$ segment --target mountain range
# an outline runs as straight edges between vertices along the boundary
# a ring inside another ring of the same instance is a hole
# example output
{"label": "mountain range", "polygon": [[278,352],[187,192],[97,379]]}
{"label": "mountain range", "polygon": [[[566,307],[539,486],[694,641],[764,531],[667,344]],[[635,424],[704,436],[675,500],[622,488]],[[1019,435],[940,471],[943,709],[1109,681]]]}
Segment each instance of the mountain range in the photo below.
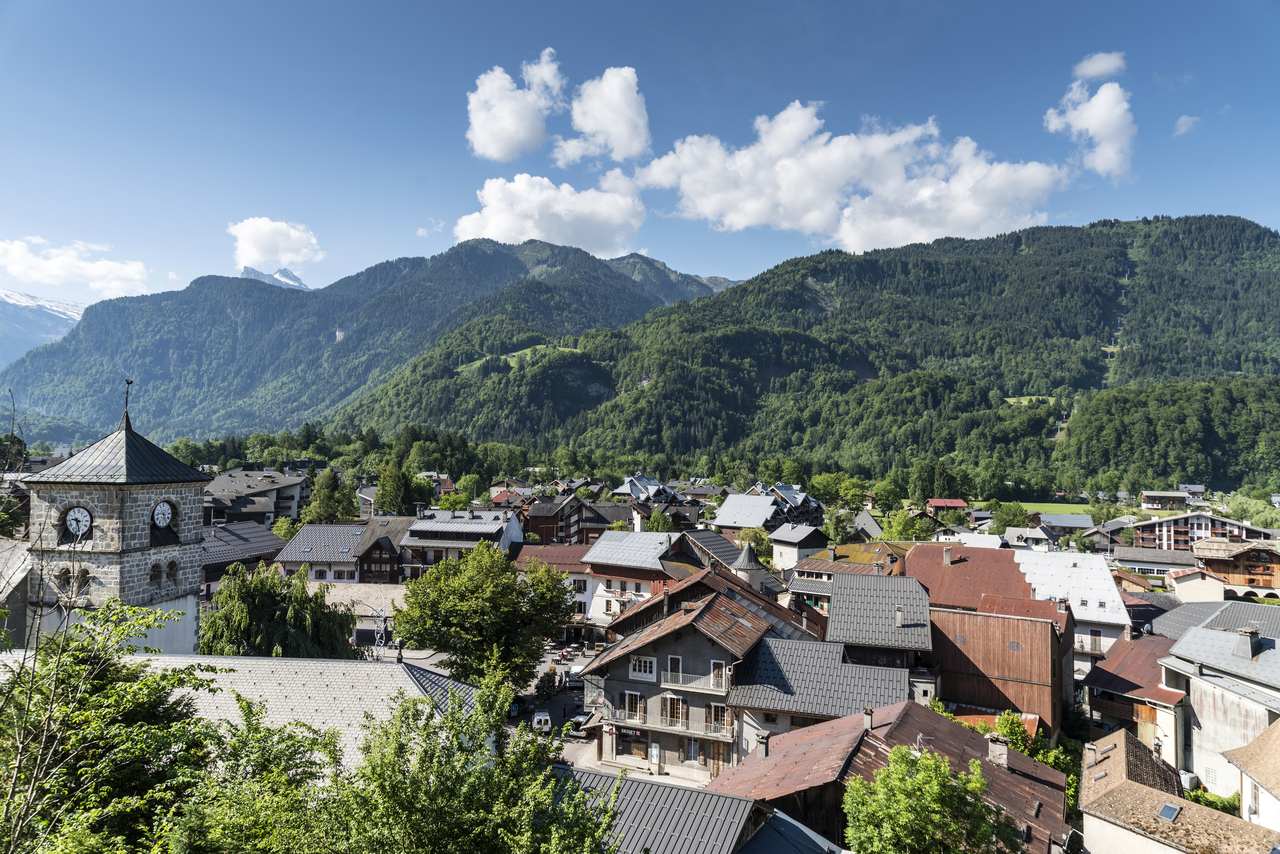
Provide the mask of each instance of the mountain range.
{"label": "mountain range", "polygon": [[135,421],[161,439],[297,426],[309,420],[347,429],[391,431],[410,421],[456,430],[474,438],[647,461],[679,461],[705,472],[719,459],[795,458],[877,475],[913,456],[950,456],[994,483],[1082,481],[1097,471],[1239,483],[1253,472],[1280,472],[1280,416],[1280,234],[1236,216],[1200,216],[1034,228],[979,240],[950,239],[857,255],[833,250],[789,260],[739,285],[681,273],[640,254],[604,261],[575,249],[531,241],[517,246],[468,240],[437,256],[388,261],[316,291],[288,290],[241,278],[202,277],[184,291],[101,302],[63,340],[32,352],[0,374],[24,406],[105,429],[118,417],[120,378],[135,378]]}
{"label": "mountain range", "polygon": [[0,288],[0,367],[7,365],[37,346],[58,340],[76,324],[82,314],[82,307],[73,304],[44,299]]}

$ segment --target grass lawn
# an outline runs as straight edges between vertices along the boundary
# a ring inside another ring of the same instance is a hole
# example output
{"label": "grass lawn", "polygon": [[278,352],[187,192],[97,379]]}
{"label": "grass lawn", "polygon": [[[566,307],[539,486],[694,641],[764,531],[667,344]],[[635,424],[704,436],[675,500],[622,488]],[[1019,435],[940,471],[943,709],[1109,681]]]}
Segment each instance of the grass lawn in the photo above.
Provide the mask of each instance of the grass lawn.
{"label": "grass lawn", "polygon": [[1052,513],[1050,514],[1066,513],[1089,514],[1089,505],[1085,503],[1064,503],[1042,502],[1019,502],[1028,512]]}
{"label": "grass lawn", "polygon": [[[564,352],[581,352],[577,348],[563,347],[557,347],[553,345],[539,344],[501,356],[510,366],[514,366],[517,360],[523,356],[527,356],[539,351],[547,349],[555,349]],[[487,357],[484,357],[462,365],[455,369],[455,373],[460,373],[478,367]]]}

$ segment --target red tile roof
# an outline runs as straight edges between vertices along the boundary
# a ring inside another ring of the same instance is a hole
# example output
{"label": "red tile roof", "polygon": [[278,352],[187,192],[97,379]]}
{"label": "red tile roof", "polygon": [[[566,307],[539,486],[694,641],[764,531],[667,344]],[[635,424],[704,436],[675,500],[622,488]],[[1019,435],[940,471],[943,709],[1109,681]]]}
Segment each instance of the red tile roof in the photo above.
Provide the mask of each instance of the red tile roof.
{"label": "red tile roof", "polygon": [[[931,606],[978,610],[984,593],[1020,599],[1032,599],[1032,590],[1015,561],[1014,550],[970,547],[957,544],[922,543],[913,547],[906,557],[904,574],[915,578],[928,590]],[[952,557],[951,565],[944,563],[944,552],[949,551]]]}
{"label": "red tile roof", "polygon": [[968,507],[967,503],[964,499],[954,498],[931,498],[926,501],[926,506],[939,509],[964,509]]}

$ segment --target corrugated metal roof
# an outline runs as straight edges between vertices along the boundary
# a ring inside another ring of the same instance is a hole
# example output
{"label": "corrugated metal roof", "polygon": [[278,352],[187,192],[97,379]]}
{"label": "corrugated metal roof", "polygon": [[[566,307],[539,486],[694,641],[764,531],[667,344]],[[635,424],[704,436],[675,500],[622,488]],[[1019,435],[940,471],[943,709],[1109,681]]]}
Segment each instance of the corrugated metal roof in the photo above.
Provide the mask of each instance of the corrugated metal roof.
{"label": "corrugated metal roof", "polygon": [[818,641],[786,640],[768,637],[763,639],[743,662],[735,668],[734,683],[729,695],[729,703],[735,706],[823,717],[836,717],[849,714],[869,706],[885,705],[907,699],[909,692],[909,671],[905,668],[880,667],[843,663],[843,645]]}
{"label": "corrugated metal roof", "polygon": [[[919,582],[911,577],[841,573],[835,575],[828,613],[827,640],[860,646],[913,650],[931,650],[931,637],[928,595]],[[896,625],[899,608],[902,614],[902,626]]]}
{"label": "corrugated metal roof", "polygon": [[209,476],[190,467],[134,431],[126,412],[120,429],[103,438],[61,463],[38,473],[26,476],[22,480],[26,483],[139,484],[181,483],[202,483],[212,480]]}
{"label": "corrugated metal roof", "polygon": [[[751,800],[632,777],[621,778],[612,839],[621,854],[733,854],[752,828],[752,817],[757,808]],[[620,778],[592,771],[574,769],[567,772],[592,798],[595,803],[605,803]]]}
{"label": "corrugated metal roof", "polygon": [[788,588],[792,593],[796,593],[831,597],[833,588],[833,582],[817,579],[803,578],[792,574],[788,581]]}
{"label": "corrugated metal roof", "polygon": [[1172,706],[1184,697],[1183,692],[1162,687],[1159,660],[1168,654],[1174,642],[1168,638],[1157,635],[1147,635],[1138,638],[1117,640],[1108,651],[1105,658],[1095,663],[1082,683],[1086,686],[1137,699],[1148,699]]}
{"label": "corrugated metal roof", "polygon": [[703,553],[708,555],[727,567],[731,566],[738,556],[738,549],[733,543],[718,533],[707,529],[697,529],[684,532],[685,538]]}
{"label": "corrugated metal roof", "polygon": [[359,743],[364,734],[366,715],[385,721],[395,707],[398,694],[413,696],[426,694],[439,702],[451,686],[467,699],[475,689],[418,666],[386,662],[268,657],[149,655],[130,657],[158,667],[212,666],[218,671],[202,674],[221,690],[190,692],[198,715],[213,721],[240,721],[241,715],[234,693],[266,705],[266,724],[277,726],[296,721],[321,729],[337,728],[345,762],[352,767],[360,760]]}
{"label": "corrugated metal roof", "polygon": [[201,562],[206,565],[248,560],[261,557],[271,562],[286,545],[284,540],[277,536],[266,526],[255,522],[233,522],[222,525],[204,527],[201,548]]}

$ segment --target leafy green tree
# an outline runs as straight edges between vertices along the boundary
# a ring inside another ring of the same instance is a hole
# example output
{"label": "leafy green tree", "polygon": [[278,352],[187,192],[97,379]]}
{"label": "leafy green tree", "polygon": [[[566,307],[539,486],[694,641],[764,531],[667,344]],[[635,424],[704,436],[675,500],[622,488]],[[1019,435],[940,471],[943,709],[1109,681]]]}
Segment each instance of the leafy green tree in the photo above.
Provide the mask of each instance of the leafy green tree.
{"label": "leafy green tree", "polygon": [[330,523],[358,517],[354,488],[348,482],[344,482],[333,468],[326,468],[317,475],[314,481],[309,502],[303,510],[300,517],[303,523]]}
{"label": "leafy green tree", "polygon": [[632,530],[632,524],[630,521],[623,519],[619,519],[611,522],[608,527],[608,530],[615,531],[627,531]]}
{"label": "leafy green tree", "polygon": [[17,500],[6,496],[0,498],[0,538],[15,538],[25,526],[26,522],[25,517],[20,508]]}
{"label": "leafy green tree", "polygon": [[992,513],[991,522],[988,531],[994,534],[1003,534],[1009,527],[1027,527],[1030,522],[1030,516],[1022,504],[1015,502],[1002,502],[994,501],[987,504]]}
{"label": "leafy green tree", "polygon": [[457,491],[466,496],[468,500],[475,500],[481,492],[482,482],[478,474],[470,473],[459,478],[455,485]]}
{"label": "leafy green tree", "polygon": [[0,840],[10,854],[56,849],[65,839],[83,851],[138,850],[152,831],[156,816],[187,796],[207,761],[212,737],[207,725],[195,718],[191,700],[183,691],[205,685],[196,668],[150,669],[125,657],[137,650],[136,641],[179,616],[109,601],[100,608],[81,612],[82,620],[43,638],[36,652],[14,652],[0,684],[0,772],[6,797],[0,799]]}
{"label": "leafy green tree", "polygon": [[362,652],[350,644],[357,619],[348,608],[329,605],[323,585],[313,593],[306,587],[309,567],[305,565],[286,580],[278,568],[260,562],[256,570],[248,570],[237,562],[228,569],[213,597],[211,610],[201,617],[197,650],[204,655],[243,655],[318,658],[361,658]]}
{"label": "leafy green tree", "polygon": [[413,513],[414,490],[412,482],[399,464],[389,462],[381,468],[374,500],[374,509],[381,514],[401,516],[409,515]]}
{"label": "leafy green tree", "polygon": [[772,556],[772,543],[769,538],[769,534],[764,528],[743,528],[738,535],[738,545],[749,544],[759,559],[764,563],[768,563]]}
{"label": "leafy green tree", "polygon": [[454,492],[440,496],[436,505],[442,509],[454,511],[466,510],[470,505],[470,501],[464,493],[460,492]]}
{"label": "leafy green tree", "polygon": [[425,574],[407,584],[403,608],[395,611],[396,632],[411,645],[444,653],[451,675],[463,681],[475,681],[483,674],[487,658],[496,651],[497,662],[517,686],[525,686],[532,680],[546,641],[559,633],[572,614],[572,592],[563,574],[536,560],[519,572],[506,554],[485,541],[461,558],[442,561],[427,568]]}
{"label": "leafy green tree", "polygon": [[288,516],[280,516],[273,523],[271,529],[274,535],[287,542],[292,539],[302,527],[301,522],[296,522]]}
{"label": "leafy green tree", "polygon": [[882,523],[882,535],[880,539],[888,541],[921,541],[931,539],[936,528],[934,522],[926,516],[915,514],[911,511],[904,509],[891,513],[885,517]]}
{"label": "leafy green tree", "polygon": [[660,510],[653,510],[644,522],[643,527],[645,531],[666,533],[676,531],[675,524],[670,515]]}
{"label": "leafy green tree", "polygon": [[845,841],[849,848],[862,854],[933,854],[940,851],[980,854],[1021,851],[1023,847],[1017,830],[999,809],[982,800],[987,787],[978,760],[971,760],[967,771],[953,772],[947,759],[933,751],[917,752],[906,746],[896,746],[890,751],[888,764],[876,772],[873,782],[854,775],[846,788],[843,805],[847,823]]}

